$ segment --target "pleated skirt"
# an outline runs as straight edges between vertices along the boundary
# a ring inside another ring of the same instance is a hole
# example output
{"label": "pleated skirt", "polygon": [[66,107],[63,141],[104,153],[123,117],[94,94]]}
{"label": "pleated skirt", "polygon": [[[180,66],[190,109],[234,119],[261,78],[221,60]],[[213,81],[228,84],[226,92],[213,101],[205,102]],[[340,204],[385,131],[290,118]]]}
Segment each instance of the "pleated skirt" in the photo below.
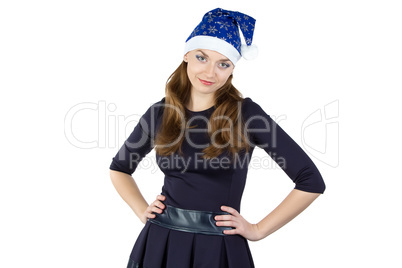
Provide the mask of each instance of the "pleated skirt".
{"label": "pleated skirt", "polygon": [[243,237],[239,235],[210,235],[173,230],[147,221],[136,241],[130,255],[127,268],[227,268],[254,268],[253,259],[249,248],[248,241]]}

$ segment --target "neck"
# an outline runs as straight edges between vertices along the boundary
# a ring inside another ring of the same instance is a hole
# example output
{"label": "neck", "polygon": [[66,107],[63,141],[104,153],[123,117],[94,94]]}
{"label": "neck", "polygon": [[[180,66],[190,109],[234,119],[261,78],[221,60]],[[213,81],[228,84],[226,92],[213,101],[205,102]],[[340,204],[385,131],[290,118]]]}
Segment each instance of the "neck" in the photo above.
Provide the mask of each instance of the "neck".
{"label": "neck", "polygon": [[191,96],[189,101],[186,106],[189,110],[194,111],[202,111],[207,109],[211,107],[215,104],[214,93],[209,93],[211,94],[191,94]]}

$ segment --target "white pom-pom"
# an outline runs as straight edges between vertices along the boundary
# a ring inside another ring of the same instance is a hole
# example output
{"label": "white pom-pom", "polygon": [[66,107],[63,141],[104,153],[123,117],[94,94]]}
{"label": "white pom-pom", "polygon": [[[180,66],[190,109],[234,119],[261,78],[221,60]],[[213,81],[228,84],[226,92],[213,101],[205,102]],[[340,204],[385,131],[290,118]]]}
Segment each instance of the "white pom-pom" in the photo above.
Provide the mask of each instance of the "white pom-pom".
{"label": "white pom-pom", "polygon": [[257,46],[253,44],[249,46],[245,45],[247,44],[242,44],[241,47],[241,53],[242,57],[246,59],[247,60],[251,60],[255,59],[258,55],[258,48]]}

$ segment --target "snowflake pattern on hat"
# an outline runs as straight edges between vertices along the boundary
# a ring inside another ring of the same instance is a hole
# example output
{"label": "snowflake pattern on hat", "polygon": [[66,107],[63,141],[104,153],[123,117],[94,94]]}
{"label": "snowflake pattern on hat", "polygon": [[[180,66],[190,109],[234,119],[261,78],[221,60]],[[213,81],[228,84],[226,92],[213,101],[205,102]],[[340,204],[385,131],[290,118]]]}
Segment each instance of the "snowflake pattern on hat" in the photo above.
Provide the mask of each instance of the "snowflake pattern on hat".
{"label": "snowflake pattern on hat", "polygon": [[226,10],[219,8],[217,8],[208,12],[204,15],[202,20],[199,24],[190,35],[185,42],[196,36],[207,36],[216,37],[225,41],[232,45],[238,51],[240,55],[242,50],[241,47],[241,40],[239,28],[240,28],[247,46],[249,46],[252,44],[253,36],[255,25],[255,19],[249,16],[239,12]]}

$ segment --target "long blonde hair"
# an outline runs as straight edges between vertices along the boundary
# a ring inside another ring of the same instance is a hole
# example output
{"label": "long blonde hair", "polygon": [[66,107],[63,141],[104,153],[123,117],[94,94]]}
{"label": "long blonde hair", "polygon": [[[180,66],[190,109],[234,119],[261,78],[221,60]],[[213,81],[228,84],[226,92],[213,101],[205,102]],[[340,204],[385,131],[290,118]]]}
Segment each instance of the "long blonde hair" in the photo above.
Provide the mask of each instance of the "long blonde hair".
{"label": "long blonde hair", "polygon": [[[249,151],[250,147],[244,134],[244,125],[238,103],[242,103],[243,99],[242,95],[232,84],[233,75],[230,75],[227,81],[221,88],[216,91],[214,96],[215,102],[215,109],[210,118],[218,118],[215,120],[210,120],[209,125],[208,134],[211,138],[212,133],[215,133],[214,140],[220,147],[215,147],[213,143],[201,151],[204,153],[203,158],[214,158],[226,151],[232,154],[233,159],[239,151],[244,150]],[[190,100],[191,88],[191,83],[187,74],[187,63],[183,61],[175,71],[170,76],[167,81],[165,89],[165,104],[176,108],[174,109],[164,109],[163,116],[163,120],[159,130],[155,138],[155,151],[160,155],[166,156],[176,152],[182,153],[181,146],[184,139],[185,135],[181,135],[181,139],[177,140],[182,130],[183,118],[179,113],[186,115],[186,111],[184,105]],[[218,131],[224,129],[230,129],[230,132],[224,131]],[[160,145],[173,144],[170,146],[162,146]]]}

